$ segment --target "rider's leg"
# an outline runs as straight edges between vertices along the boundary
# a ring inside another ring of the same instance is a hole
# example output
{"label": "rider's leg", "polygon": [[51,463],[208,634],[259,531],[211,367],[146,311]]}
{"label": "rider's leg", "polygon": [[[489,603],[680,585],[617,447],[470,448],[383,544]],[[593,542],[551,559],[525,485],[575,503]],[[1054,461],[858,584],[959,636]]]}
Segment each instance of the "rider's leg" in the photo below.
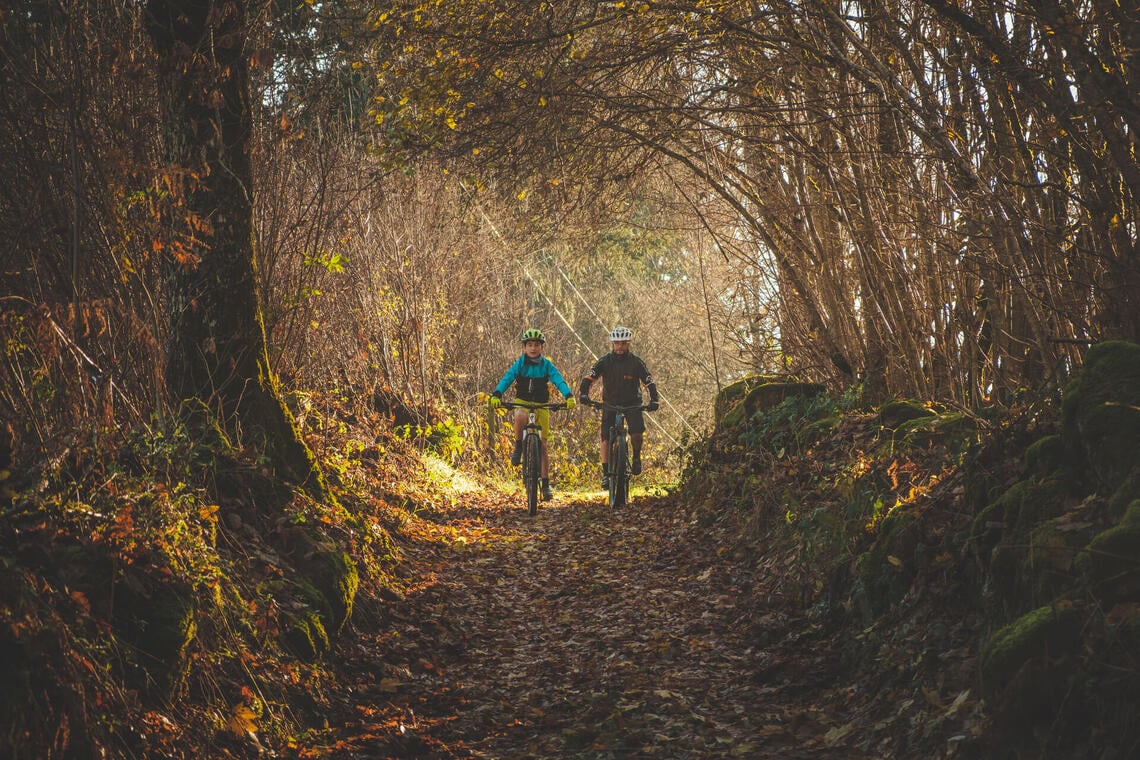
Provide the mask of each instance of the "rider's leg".
{"label": "rider's leg", "polygon": [[553,495],[549,479],[549,460],[546,439],[542,437],[541,444],[540,474],[541,472],[540,486],[543,500],[548,501],[552,499]]}
{"label": "rider's leg", "polygon": [[515,439],[513,452],[511,458],[511,463],[516,466],[521,462],[522,448],[522,435],[529,416],[525,410],[521,409],[515,409],[514,423]]}
{"label": "rider's leg", "polygon": [[600,442],[600,457],[602,477],[602,488],[606,490],[609,486],[608,466],[609,454],[609,442],[607,434],[603,433]]}
{"label": "rider's leg", "polygon": [[541,453],[540,462],[540,473],[542,498],[547,501],[551,500],[553,496],[549,479],[549,460],[548,441],[551,436],[550,411],[546,409],[540,409],[536,415],[536,420],[541,427],[540,449]]}
{"label": "rider's leg", "polygon": [[641,473],[641,464],[640,457],[643,441],[643,433],[631,433],[630,438],[632,453],[632,461],[631,466],[632,474],[637,475]]}

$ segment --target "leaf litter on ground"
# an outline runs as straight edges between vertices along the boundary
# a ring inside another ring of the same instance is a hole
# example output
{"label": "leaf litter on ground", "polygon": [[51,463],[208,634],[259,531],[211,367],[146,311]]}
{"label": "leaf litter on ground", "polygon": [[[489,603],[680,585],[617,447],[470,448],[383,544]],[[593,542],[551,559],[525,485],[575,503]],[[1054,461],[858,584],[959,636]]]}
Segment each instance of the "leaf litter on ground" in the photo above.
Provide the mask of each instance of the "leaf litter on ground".
{"label": "leaf litter on ground", "polygon": [[[783,646],[797,637],[779,631],[801,623],[795,612],[757,604],[766,595],[740,591],[763,581],[764,564],[735,567],[724,558],[731,528],[698,524],[675,499],[645,497],[615,512],[597,500],[562,498],[544,504],[533,518],[511,498],[467,492],[458,513],[409,522],[403,531],[404,557],[419,582],[391,606],[381,630],[357,630],[353,644],[366,667],[357,672],[348,692],[371,716],[366,726],[351,714],[310,737],[308,749],[332,758],[387,757],[575,758],[875,757],[846,741],[852,733],[852,712],[837,701],[821,708],[793,674],[810,667],[815,681],[826,682],[835,665],[807,644]],[[774,629],[762,637],[776,647],[758,647],[757,625]]]}

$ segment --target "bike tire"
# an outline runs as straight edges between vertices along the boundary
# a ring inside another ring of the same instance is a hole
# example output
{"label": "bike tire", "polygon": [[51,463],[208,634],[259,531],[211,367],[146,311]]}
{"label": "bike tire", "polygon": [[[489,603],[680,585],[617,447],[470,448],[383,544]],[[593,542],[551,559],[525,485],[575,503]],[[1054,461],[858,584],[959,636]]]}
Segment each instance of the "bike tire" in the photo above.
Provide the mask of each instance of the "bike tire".
{"label": "bike tire", "polygon": [[629,475],[628,464],[628,442],[623,436],[615,441],[611,454],[610,505],[614,508],[619,508],[625,505],[628,499],[628,482]]}
{"label": "bike tire", "polygon": [[526,436],[524,445],[523,470],[528,512],[531,516],[536,515],[538,506],[541,462],[541,444],[539,436],[531,434]]}

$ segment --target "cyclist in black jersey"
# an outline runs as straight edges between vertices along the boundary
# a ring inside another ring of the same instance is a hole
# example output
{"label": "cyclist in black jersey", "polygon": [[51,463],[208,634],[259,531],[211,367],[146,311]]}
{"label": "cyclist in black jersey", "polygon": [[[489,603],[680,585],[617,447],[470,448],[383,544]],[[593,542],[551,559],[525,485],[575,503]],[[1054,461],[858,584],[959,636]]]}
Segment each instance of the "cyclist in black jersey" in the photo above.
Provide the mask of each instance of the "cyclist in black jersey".
{"label": "cyclist in black jersey", "polygon": [[[633,335],[629,327],[617,326],[609,333],[612,351],[598,359],[582,380],[579,389],[580,400],[584,403],[588,402],[590,388],[595,381],[600,379],[603,385],[602,396],[603,402],[617,406],[636,406],[642,403],[641,385],[645,386],[650,400],[644,411],[656,411],[659,405],[658,391],[652,376],[643,360],[629,350]],[[626,413],[632,451],[631,471],[635,476],[641,472],[640,454],[642,449],[645,426],[642,410],[631,410]],[[600,430],[601,439],[605,441],[615,413],[604,410]],[[604,490],[610,486],[606,475],[608,460],[608,448],[604,443],[601,447],[601,459],[603,475],[602,486]]]}

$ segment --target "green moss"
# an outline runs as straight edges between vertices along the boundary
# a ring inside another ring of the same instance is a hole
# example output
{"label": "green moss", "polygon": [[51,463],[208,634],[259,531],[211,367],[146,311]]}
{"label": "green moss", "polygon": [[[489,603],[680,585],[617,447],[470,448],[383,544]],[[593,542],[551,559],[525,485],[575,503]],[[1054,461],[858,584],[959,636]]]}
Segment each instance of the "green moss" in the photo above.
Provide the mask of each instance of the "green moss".
{"label": "green moss", "polygon": [[1020,512],[1021,505],[1025,500],[1031,485],[1028,481],[1020,481],[1011,486],[994,501],[979,512],[974,519],[971,528],[971,540],[983,547],[991,546]]}
{"label": "green moss", "polygon": [[1126,509],[1119,524],[1123,525],[1140,525],[1140,499],[1136,499],[1131,502]]}
{"label": "green moss", "polygon": [[982,678],[984,689],[992,693],[1004,686],[1015,673],[1030,659],[1044,656],[1057,657],[1072,653],[1079,643],[1081,616],[1070,603],[1065,602],[1054,605],[1047,605],[1034,610],[995,632],[988,641],[983,659]]}
{"label": "green moss", "polygon": [[1094,594],[1106,603],[1134,598],[1140,594],[1140,521],[1134,512],[1135,503],[1129,509],[1126,521],[1097,535],[1089,544],[1086,551],[1079,557],[1079,566],[1087,575]]}
{"label": "green moss", "polygon": [[917,402],[908,400],[896,400],[884,404],[879,411],[879,421],[885,427],[892,430],[904,423],[913,420],[936,416],[934,412]]}
{"label": "green moss", "polygon": [[337,549],[325,549],[315,555],[312,567],[313,583],[327,601],[330,614],[329,621],[329,630],[338,635],[351,616],[359,583],[359,572],[353,560],[344,552]]}
{"label": "green moss", "polygon": [[977,423],[973,418],[962,413],[955,413],[941,415],[931,415],[916,418],[900,423],[895,429],[895,441],[917,449],[927,449],[937,445],[943,445],[952,455],[961,455],[977,443],[978,439]]}
{"label": "green moss", "polygon": [[829,416],[810,423],[805,432],[805,438],[812,442],[817,441],[825,437],[835,430],[842,422],[842,416]]}
{"label": "green moss", "polygon": [[284,643],[287,649],[303,660],[309,662],[314,662],[320,659],[325,653],[329,651],[330,645],[328,634],[320,618],[317,614],[310,612],[297,620],[284,636]]}
{"label": "green moss", "polygon": [[125,575],[116,586],[115,607],[115,625],[122,636],[140,651],[148,655],[138,663],[148,676],[147,680],[164,689],[170,689],[185,672],[188,648],[197,634],[197,615],[195,602],[190,589],[181,584],[165,582],[153,575],[131,573]]}
{"label": "green moss", "polygon": [[793,398],[809,399],[826,393],[826,387],[817,384],[794,382],[765,382],[751,387],[740,400],[726,412],[721,420],[721,428],[731,428],[744,426],[757,414],[772,410],[788,399]]}
{"label": "green moss", "polygon": [[978,557],[984,564],[984,590],[991,611],[1004,613],[1011,609],[1025,609],[1026,605],[1048,600],[1063,589],[1071,579],[1068,569],[1071,563],[1059,556],[1065,552],[1074,555],[1083,545],[1084,536],[1068,532],[1069,527],[1053,521],[1064,513],[1065,493],[1051,481],[1020,481],[1012,486],[976,516],[971,527],[971,539]]}
{"label": "green moss", "polygon": [[1080,375],[1067,386],[1063,406],[1063,434],[1066,445],[1079,452],[1093,472],[1100,487],[1106,492],[1114,491],[1124,482],[1140,461],[1140,345],[1121,341],[1097,343],[1090,348]]}
{"label": "green moss", "polygon": [[880,525],[877,539],[870,550],[858,556],[856,560],[856,589],[852,596],[869,619],[886,610],[904,596],[909,588],[913,576],[915,555],[918,545],[918,533],[915,513],[907,510],[895,509],[886,516]]}
{"label": "green moss", "polygon": [[1026,561],[1018,573],[1034,600],[1039,603],[1051,600],[1073,583],[1076,558],[1091,537],[1092,527],[1081,527],[1064,515],[1041,523],[1032,529]]}
{"label": "green moss", "polygon": [[746,406],[742,403],[738,403],[729,410],[727,414],[719,418],[718,427],[730,429],[743,427],[748,419]]}
{"label": "green moss", "polygon": [[1066,451],[1061,435],[1051,435],[1042,438],[1032,444],[1025,450],[1024,463],[1026,471],[1029,476],[1041,479],[1060,470],[1066,463]]}
{"label": "green moss", "polygon": [[1057,516],[1063,511],[1065,495],[1049,481],[1041,483],[1030,481],[1019,481],[1006,490],[998,499],[979,513],[974,519],[970,536],[982,545],[993,543],[999,536],[1019,544],[1024,544],[1030,533],[1039,523]]}
{"label": "green moss", "polygon": [[778,381],[777,376],[763,375],[754,375],[735,382],[721,389],[716,398],[714,407],[715,411],[715,417],[717,424],[721,423],[725,414],[731,410],[754,388],[759,385]]}
{"label": "green moss", "polygon": [[284,547],[283,552],[295,562],[297,571],[291,579],[298,593],[312,609],[319,611],[329,634],[333,636],[338,635],[351,616],[359,583],[359,570],[351,557],[331,541],[315,532],[311,527],[296,525],[281,533],[279,537]]}
{"label": "green moss", "polygon": [[1140,467],[1136,467],[1124,481],[1108,499],[1108,511],[1111,516],[1122,519],[1133,503],[1140,498]]}

